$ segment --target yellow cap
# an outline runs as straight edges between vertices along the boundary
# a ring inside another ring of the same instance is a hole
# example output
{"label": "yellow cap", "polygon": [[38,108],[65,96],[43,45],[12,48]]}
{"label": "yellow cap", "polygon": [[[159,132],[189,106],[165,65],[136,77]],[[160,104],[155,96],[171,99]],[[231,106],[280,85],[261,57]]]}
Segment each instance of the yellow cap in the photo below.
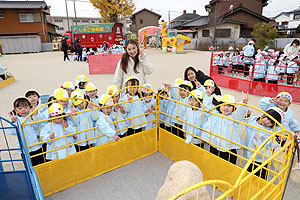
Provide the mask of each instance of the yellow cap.
{"label": "yellow cap", "polygon": [[204,86],[206,86],[215,87],[215,84],[213,80],[209,79],[204,82]]}
{"label": "yellow cap", "polygon": [[177,78],[174,82],[174,86],[177,87],[183,83],[183,80],[181,78]]}
{"label": "yellow cap", "polygon": [[221,102],[234,104],[235,103],[235,99],[234,96],[227,94],[223,96],[222,97],[220,101],[221,101]]}
{"label": "yellow cap", "polygon": [[142,90],[143,92],[148,94],[152,93],[153,89],[153,86],[151,84],[147,83],[143,85],[144,89],[143,87]]}
{"label": "yellow cap", "polygon": [[96,84],[90,83],[87,84],[85,89],[87,90],[85,91],[90,91],[97,90],[96,86],[94,85]]}
{"label": "yellow cap", "polygon": [[48,110],[49,114],[51,117],[60,115],[64,112],[63,109],[62,105],[58,103],[53,103],[49,108]]}
{"label": "yellow cap", "polygon": [[135,80],[139,81],[139,79],[137,77],[133,76],[129,76],[128,78],[127,76],[126,83],[130,80],[136,79]]}
{"label": "yellow cap", "polygon": [[68,81],[63,84],[63,88],[73,90],[75,90],[75,86],[73,82],[69,81]]}
{"label": "yellow cap", "polygon": [[283,97],[287,98],[290,102],[291,104],[292,102],[292,96],[287,92],[280,92],[276,97],[276,98]]}
{"label": "yellow cap", "polygon": [[99,100],[99,104],[104,105],[112,105],[113,104],[113,100],[112,100],[110,95],[106,94],[104,94],[100,96]]}
{"label": "yellow cap", "polygon": [[65,89],[61,88],[59,88],[55,90],[53,94],[54,97],[58,100],[60,100],[65,99],[69,97],[68,94],[68,93]]}
{"label": "yellow cap", "polygon": [[78,89],[74,91],[71,93],[71,98],[73,98],[72,101],[72,103],[76,106],[82,103],[84,99],[84,94]]}
{"label": "yellow cap", "polygon": [[184,81],[178,86],[184,86],[182,85],[190,87],[192,90],[193,86],[192,83],[189,81]]}
{"label": "yellow cap", "polygon": [[76,83],[75,84],[77,85],[81,82],[86,82],[90,80],[84,75],[78,75],[76,79]]}
{"label": "yellow cap", "polygon": [[195,97],[201,100],[203,99],[203,94],[200,90],[196,89],[192,90],[190,93],[192,94],[188,97],[191,98],[195,98]]}
{"label": "yellow cap", "polygon": [[115,96],[119,95],[117,92],[119,91],[118,86],[114,85],[110,85],[107,89],[107,94],[111,96],[114,94],[115,94]]}

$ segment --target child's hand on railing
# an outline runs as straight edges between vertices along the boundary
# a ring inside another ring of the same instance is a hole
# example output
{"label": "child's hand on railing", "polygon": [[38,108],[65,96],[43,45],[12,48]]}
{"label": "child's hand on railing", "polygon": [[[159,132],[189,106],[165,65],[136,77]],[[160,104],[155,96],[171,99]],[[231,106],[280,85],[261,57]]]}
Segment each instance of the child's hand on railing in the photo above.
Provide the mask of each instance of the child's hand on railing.
{"label": "child's hand on railing", "polygon": [[52,132],[50,135],[50,139],[54,139],[55,138],[55,134]]}
{"label": "child's hand on railing", "polygon": [[153,110],[155,110],[155,107],[152,103],[151,108]]}
{"label": "child's hand on railing", "polygon": [[113,137],[115,141],[117,141],[121,138],[117,135],[114,135]]}
{"label": "child's hand on railing", "polygon": [[63,119],[62,120],[62,124],[64,127],[65,128],[69,127],[68,126],[68,122]]}
{"label": "child's hand on railing", "polygon": [[163,84],[164,88],[169,88],[171,85],[172,84],[164,83]]}

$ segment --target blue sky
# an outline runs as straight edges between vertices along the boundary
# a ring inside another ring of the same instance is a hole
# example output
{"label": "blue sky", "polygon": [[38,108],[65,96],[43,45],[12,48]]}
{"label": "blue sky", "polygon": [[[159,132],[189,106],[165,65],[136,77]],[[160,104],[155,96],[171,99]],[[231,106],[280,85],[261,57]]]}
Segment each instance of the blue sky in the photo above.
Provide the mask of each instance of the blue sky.
{"label": "blue sky", "polygon": [[[204,6],[209,3],[210,0],[148,0],[135,0],[136,7],[136,11],[145,8],[151,10],[163,16],[161,19],[168,20],[168,12],[170,9],[170,16],[171,20],[178,16],[182,14],[183,10],[187,10],[187,12],[191,12],[195,9],[199,15],[207,15]],[[300,0],[270,0],[268,6],[263,9],[263,15],[270,17],[276,16],[278,14],[283,11],[289,11],[298,8],[300,5]],[[93,8],[92,4],[87,0],[75,0],[76,12],[78,17],[95,17],[100,15],[97,10]],[[47,4],[51,6],[51,14],[55,16],[66,16],[65,0],[45,0]],[[70,16],[74,16],[74,5],[72,0],[67,0],[68,10]]]}

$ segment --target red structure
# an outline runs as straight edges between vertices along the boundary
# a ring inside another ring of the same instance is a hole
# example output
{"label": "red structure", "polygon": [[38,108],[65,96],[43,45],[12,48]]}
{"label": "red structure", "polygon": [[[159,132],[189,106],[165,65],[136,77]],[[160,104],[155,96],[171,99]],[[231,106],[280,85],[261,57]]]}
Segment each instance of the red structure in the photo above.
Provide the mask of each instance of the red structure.
{"label": "red structure", "polygon": [[[261,74],[258,72],[254,72],[255,64],[258,64],[259,61],[256,62],[252,60],[248,62],[250,62],[252,66],[250,69],[249,74],[245,73],[245,68],[241,69],[233,70],[231,64],[226,67],[220,67],[216,64],[218,57],[217,59],[218,52],[212,52],[211,54],[210,75],[214,80],[218,86],[239,91],[247,92],[250,94],[261,96],[267,96],[274,97],[280,92],[289,92],[293,97],[293,102],[300,103],[300,83],[299,79],[295,83],[293,79],[293,85],[287,85],[287,75],[278,75],[278,84],[273,84],[265,82],[261,82],[255,81],[258,74]],[[299,70],[298,64],[294,66]],[[245,57],[242,59],[246,60],[249,59]],[[229,62],[232,63],[232,59],[229,59]],[[278,60],[279,63],[283,61]]]}
{"label": "red structure", "polygon": [[118,61],[121,59],[122,55],[123,54],[111,54],[107,53],[109,54],[103,54],[93,55],[89,56],[88,60],[89,68],[89,73],[90,75],[95,74],[114,74],[117,66]]}

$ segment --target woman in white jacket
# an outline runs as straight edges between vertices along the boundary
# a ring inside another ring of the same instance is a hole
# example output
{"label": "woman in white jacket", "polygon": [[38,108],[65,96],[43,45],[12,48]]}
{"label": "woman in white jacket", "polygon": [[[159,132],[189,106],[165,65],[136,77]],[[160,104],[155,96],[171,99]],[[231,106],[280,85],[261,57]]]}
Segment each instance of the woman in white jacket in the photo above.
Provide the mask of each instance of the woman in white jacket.
{"label": "woman in white jacket", "polygon": [[138,78],[140,82],[140,86],[146,83],[146,75],[150,75],[152,73],[154,68],[153,64],[149,62],[143,50],[138,48],[138,44],[136,40],[131,39],[126,42],[125,47],[125,52],[122,57],[120,61],[119,61],[115,72],[114,85],[117,85],[119,89],[120,88],[124,88],[126,83],[126,79],[130,76],[134,76]]}
{"label": "woman in white jacket", "polygon": [[295,39],[292,43],[286,45],[283,51],[284,51],[284,54],[287,55],[287,59],[288,58],[292,55],[298,55],[299,50],[300,52],[299,40]]}

